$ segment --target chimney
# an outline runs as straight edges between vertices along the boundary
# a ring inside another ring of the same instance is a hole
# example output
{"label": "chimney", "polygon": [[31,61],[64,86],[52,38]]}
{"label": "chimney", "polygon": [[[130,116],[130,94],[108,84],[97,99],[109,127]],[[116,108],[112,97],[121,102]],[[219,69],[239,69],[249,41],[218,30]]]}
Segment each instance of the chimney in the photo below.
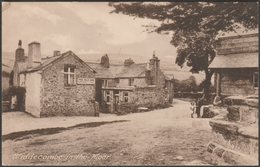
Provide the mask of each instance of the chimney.
{"label": "chimney", "polygon": [[128,60],[127,58],[124,62],[124,66],[129,66],[135,63],[134,62],[130,57]]}
{"label": "chimney", "polygon": [[34,67],[40,65],[41,63],[41,52],[40,43],[38,42],[33,42],[29,44],[28,47],[29,48],[28,53],[28,68]]}
{"label": "chimney", "polygon": [[100,61],[101,66],[106,67],[104,68],[109,68],[110,64],[109,62],[109,58],[107,54],[101,57],[101,63]]}
{"label": "chimney", "polygon": [[149,68],[151,71],[152,80],[152,84],[153,84],[157,85],[158,83],[159,74],[160,64],[160,59],[159,61],[158,57],[155,56],[155,52],[153,52],[153,56],[150,60],[149,64]]}
{"label": "chimney", "polygon": [[54,50],[53,56],[60,56],[60,51],[56,50]]}
{"label": "chimney", "polygon": [[150,70],[146,70],[145,73],[145,80],[147,84],[148,85],[152,85],[152,80],[151,71]]}
{"label": "chimney", "polygon": [[15,62],[25,62],[26,57],[24,51],[24,49],[22,47],[22,42],[20,39],[18,43],[18,48],[16,49],[15,56]]}

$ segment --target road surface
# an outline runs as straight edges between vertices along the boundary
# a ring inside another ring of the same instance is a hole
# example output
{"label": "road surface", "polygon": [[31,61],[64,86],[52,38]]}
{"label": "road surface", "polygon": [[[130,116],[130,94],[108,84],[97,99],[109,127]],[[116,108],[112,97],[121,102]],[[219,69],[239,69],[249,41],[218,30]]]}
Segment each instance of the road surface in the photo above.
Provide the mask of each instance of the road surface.
{"label": "road surface", "polygon": [[56,165],[60,164],[65,165],[165,165],[212,164],[216,163],[205,149],[211,138],[211,130],[207,119],[190,118],[189,102],[175,100],[173,107],[148,112],[131,114],[120,116],[120,121],[110,121],[83,124],[69,128],[42,130],[7,137],[3,142],[3,164],[22,164]]}

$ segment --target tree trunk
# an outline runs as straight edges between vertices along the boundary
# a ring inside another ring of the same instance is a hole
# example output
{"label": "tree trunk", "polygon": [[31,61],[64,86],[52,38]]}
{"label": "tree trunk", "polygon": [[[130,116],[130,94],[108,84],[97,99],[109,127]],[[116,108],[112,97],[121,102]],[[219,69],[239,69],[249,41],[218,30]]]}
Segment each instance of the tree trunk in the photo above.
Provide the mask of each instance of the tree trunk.
{"label": "tree trunk", "polygon": [[203,96],[202,98],[206,100],[207,101],[208,101],[210,96],[209,97],[210,93],[211,80],[212,74],[213,76],[213,71],[209,71],[208,69],[203,70],[205,71],[205,79],[203,87]]}

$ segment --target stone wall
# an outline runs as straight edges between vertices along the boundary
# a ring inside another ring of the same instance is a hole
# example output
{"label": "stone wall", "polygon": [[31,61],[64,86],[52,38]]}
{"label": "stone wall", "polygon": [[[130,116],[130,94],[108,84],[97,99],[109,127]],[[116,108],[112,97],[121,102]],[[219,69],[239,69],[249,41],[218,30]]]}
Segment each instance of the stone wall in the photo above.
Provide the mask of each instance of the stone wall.
{"label": "stone wall", "polygon": [[257,69],[230,69],[226,70],[222,70],[224,71],[221,73],[221,92],[222,94],[235,95],[246,95],[258,93],[258,90],[253,87],[253,73],[257,71]]}
{"label": "stone wall", "polygon": [[125,113],[133,112],[137,112],[137,108],[140,107],[145,107],[149,109],[150,109],[162,106],[169,104],[169,93],[167,90],[154,87],[147,87],[143,88],[137,88],[132,92],[128,92],[129,100],[130,101],[126,102],[121,101],[119,108],[119,112],[127,112]]}
{"label": "stone wall", "polygon": [[43,71],[43,86],[41,90],[41,117],[54,116],[60,115],[65,116],[71,116],[75,115],[86,116],[92,116],[96,115],[95,112],[95,85],[81,85],[77,84],[72,86],[64,86],[64,73],[63,75],[64,68],[64,64],[69,64],[76,65],[76,79],[80,77],[81,78],[94,78],[94,73],[90,70],[88,66],[72,55],[68,55],[49,67]]}
{"label": "stone wall", "polygon": [[158,82],[157,86],[161,88],[164,88],[165,86],[165,81],[166,83],[165,78],[166,78],[164,74],[161,70],[160,68],[158,71]]}
{"label": "stone wall", "polygon": [[[145,79],[146,78],[132,78],[134,79],[133,84],[133,86],[142,87],[147,86]],[[129,79],[131,78],[121,78],[120,77],[119,82],[116,86],[117,87],[128,87],[129,85]]]}

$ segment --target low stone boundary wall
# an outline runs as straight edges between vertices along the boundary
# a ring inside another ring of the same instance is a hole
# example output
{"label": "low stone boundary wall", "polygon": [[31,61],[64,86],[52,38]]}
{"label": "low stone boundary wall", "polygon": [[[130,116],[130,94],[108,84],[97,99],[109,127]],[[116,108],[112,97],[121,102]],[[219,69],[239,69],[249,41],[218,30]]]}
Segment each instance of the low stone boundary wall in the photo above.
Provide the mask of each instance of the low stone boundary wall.
{"label": "low stone boundary wall", "polygon": [[246,165],[251,164],[258,164],[258,114],[258,99],[253,98],[249,97],[242,97],[239,96],[235,97],[229,97],[224,100],[224,105],[226,106],[227,114],[219,116],[213,118],[209,123],[212,128],[213,136],[212,140],[208,146],[208,151],[216,155],[221,158],[226,162],[232,164]]}
{"label": "low stone boundary wall", "polygon": [[169,101],[169,93],[167,90],[159,88],[153,87],[145,87],[143,88],[138,88],[134,89],[134,91],[129,94],[129,99],[131,99],[131,102],[125,103],[120,104],[119,107],[117,114],[122,114],[134,112],[138,112],[141,111],[137,109],[140,107],[144,107],[149,109],[147,111],[157,108],[165,108],[170,106]]}

